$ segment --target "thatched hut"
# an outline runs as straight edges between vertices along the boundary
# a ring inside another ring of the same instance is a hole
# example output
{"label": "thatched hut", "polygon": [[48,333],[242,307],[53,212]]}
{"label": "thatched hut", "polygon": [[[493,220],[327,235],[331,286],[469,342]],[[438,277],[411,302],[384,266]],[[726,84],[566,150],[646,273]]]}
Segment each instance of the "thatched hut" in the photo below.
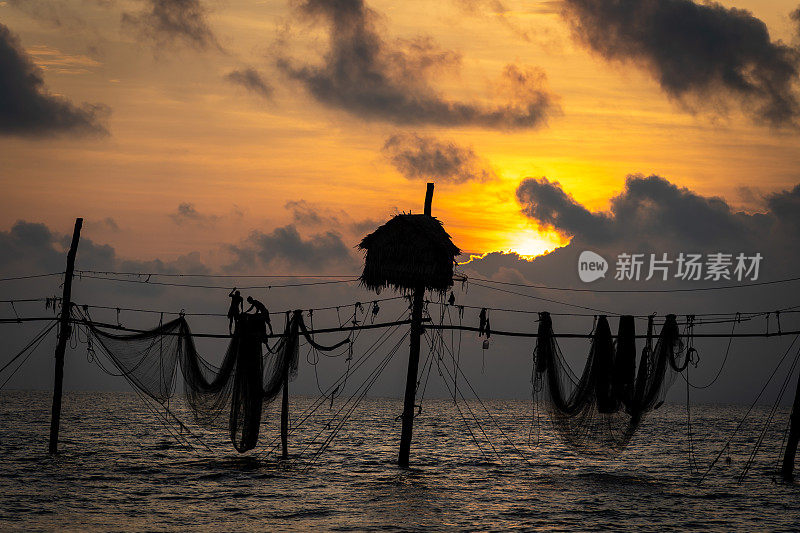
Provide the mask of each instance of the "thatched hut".
{"label": "thatched hut", "polygon": [[455,257],[460,254],[459,248],[455,246],[439,220],[427,214],[399,214],[364,238],[357,247],[365,252],[365,265],[360,280],[363,286],[379,292],[386,286],[404,292],[410,291],[419,285],[428,290],[447,291],[453,284]]}

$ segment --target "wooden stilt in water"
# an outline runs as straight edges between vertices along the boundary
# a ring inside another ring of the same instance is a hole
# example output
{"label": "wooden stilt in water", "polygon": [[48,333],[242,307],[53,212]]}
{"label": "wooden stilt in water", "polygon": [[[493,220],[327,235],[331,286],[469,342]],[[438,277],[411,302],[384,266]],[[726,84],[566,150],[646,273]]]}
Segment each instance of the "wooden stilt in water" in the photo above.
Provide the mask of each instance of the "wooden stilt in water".
{"label": "wooden stilt in water", "polygon": [[67,257],[67,263],[63,285],[62,304],[58,340],[55,352],[55,371],[50,433],[49,454],[56,454],[58,450],[58,444],[62,398],[62,394],[64,359],[66,347],[71,331],[70,319],[71,305],[71,287],[75,261],[83,219],[77,217],[70,248]]}
{"label": "wooden stilt in water", "polygon": [[[281,421],[281,431],[282,459],[288,459],[288,441],[289,419],[289,397],[288,388],[290,367],[287,365],[283,373]],[[297,309],[291,319],[291,325],[289,329],[290,335],[286,340],[287,343],[291,343],[291,345],[287,345],[287,353],[291,353],[296,349],[296,345],[299,341],[298,334],[298,314],[303,312]]]}
{"label": "wooden stilt in water", "polygon": [[790,418],[790,427],[782,468],[782,477],[784,481],[791,482],[794,478],[793,472],[797,447],[800,440],[800,374],[798,374],[798,380],[796,393]]}
{"label": "wooden stilt in water", "polygon": [[[420,351],[420,338],[422,334],[422,312],[425,289],[424,283],[414,287],[411,321],[409,360],[402,418],[402,430],[398,463],[400,467],[408,467],[413,429],[414,414]],[[434,183],[428,183],[427,187],[424,211],[425,215],[431,216],[432,199],[434,187]]]}
{"label": "wooden stilt in water", "polygon": [[282,401],[281,420],[281,432],[282,454],[282,459],[288,459],[288,409],[289,405],[288,384],[288,370],[284,372],[283,381]]}

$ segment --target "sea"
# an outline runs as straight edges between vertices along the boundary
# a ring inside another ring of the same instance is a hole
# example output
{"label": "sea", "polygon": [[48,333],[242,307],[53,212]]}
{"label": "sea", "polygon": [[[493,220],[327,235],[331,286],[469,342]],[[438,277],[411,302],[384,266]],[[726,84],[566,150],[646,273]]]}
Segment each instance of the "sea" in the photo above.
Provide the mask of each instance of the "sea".
{"label": "sea", "polygon": [[344,401],[301,396],[290,398],[289,460],[280,460],[279,415],[274,405],[265,413],[256,450],[237,454],[224,428],[202,430],[191,424],[191,415],[177,403],[169,408],[184,428],[165,410],[154,407],[134,393],[65,392],[58,456],[47,455],[51,394],[40,391],[2,391],[0,403],[0,531],[642,531],[800,531],[800,484],[780,483],[775,475],[789,411],[757,405],[733,434],[749,407],[726,405],[692,405],[688,425],[686,405],[666,404],[648,416],[626,451],[614,457],[585,458],[564,446],[541,416],[536,417],[530,401],[425,399],[415,423],[409,470],[396,466],[402,404],[399,399],[365,398],[345,417]]}

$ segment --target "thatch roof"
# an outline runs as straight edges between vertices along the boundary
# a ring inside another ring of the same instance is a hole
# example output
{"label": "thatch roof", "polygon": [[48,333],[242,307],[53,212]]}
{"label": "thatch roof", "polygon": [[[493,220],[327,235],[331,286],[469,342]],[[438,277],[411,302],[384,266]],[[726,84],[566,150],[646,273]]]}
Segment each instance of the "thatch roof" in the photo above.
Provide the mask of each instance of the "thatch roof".
{"label": "thatch roof", "polygon": [[362,240],[358,248],[365,251],[365,262],[363,274],[360,278],[362,285],[378,292],[385,287],[391,287],[404,292],[422,284],[429,290],[445,291],[453,285],[453,271],[455,258],[461,251],[455,246],[439,220],[431,216],[422,214],[398,214]]}

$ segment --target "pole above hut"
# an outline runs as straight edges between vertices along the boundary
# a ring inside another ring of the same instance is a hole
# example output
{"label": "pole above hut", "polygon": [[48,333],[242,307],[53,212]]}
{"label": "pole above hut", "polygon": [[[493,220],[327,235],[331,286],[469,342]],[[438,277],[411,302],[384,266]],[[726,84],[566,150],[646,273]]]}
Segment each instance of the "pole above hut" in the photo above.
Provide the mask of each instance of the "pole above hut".
{"label": "pole above hut", "polygon": [[431,209],[434,183],[427,183],[424,214],[398,214],[363,239],[358,247],[365,252],[365,264],[360,280],[362,285],[379,293],[385,288],[389,287],[404,294],[413,292],[409,361],[402,417],[402,429],[398,464],[402,467],[407,467],[409,463],[410,447],[413,430],[422,327],[422,314],[425,290],[445,293],[453,284],[455,259],[460,253],[441,223],[431,215]]}

